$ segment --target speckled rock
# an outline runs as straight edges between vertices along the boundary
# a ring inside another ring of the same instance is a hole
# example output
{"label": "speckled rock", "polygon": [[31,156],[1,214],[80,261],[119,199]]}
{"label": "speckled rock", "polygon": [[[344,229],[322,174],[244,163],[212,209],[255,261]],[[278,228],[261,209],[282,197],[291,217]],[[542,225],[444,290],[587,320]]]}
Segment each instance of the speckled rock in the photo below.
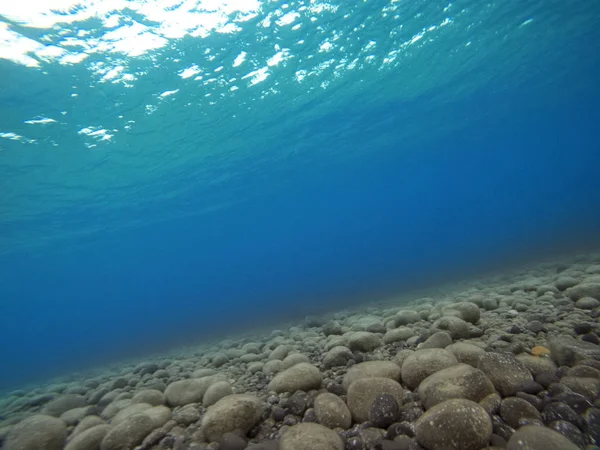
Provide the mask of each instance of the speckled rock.
{"label": "speckled rock", "polygon": [[437,320],[432,324],[431,329],[432,334],[438,331],[445,331],[449,333],[453,340],[462,339],[466,339],[470,337],[469,328],[469,324],[465,321],[458,317],[454,316],[445,316]]}
{"label": "speckled rock", "polygon": [[217,381],[208,388],[205,393],[203,397],[202,402],[203,406],[207,407],[212,405],[222,398],[233,393],[231,385],[226,381]]}
{"label": "speckled rock", "polygon": [[259,422],[263,409],[260,399],[252,395],[238,394],[234,394],[221,399],[215,404],[209,407],[202,420],[202,428],[205,436],[208,441],[216,441],[225,433],[239,431],[246,433]]}
{"label": "speckled rock", "polygon": [[351,350],[344,346],[335,346],[328,351],[325,355],[323,361],[323,365],[325,369],[340,366],[345,366],[349,360],[353,358],[353,354]]}
{"label": "speckled rock", "polygon": [[310,362],[309,358],[305,355],[301,353],[292,353],[287,356],[286,356],[282,362],[282,367],[284,370],[289,368],[297,364],[302,363],[310,363]]}
{"label": "speckled rock", "polygon": [[314,402],[314,408],[317,420],[321,424],[331,429],[338,428],[346,429],[351,427],[352,420],[350,410],[341,398],[331,393],[322,393],[317,396]]}
{"label": "speckled rock", "polygon": [[71,439],[86,430],[93,427],[99,425],[103,425],[107,423],[99,417],[95,415],[91,415],[82,419],[75,427],[72,432],[70,436]]}
{"label": "speckled rock", "polygon": [[86,405],[86,400],[82,395],[74,394],[66,394],[55,399],[46,404],[42,409],[42,414],[58,417],[65,412],[72,409],[82,407]]}
{"label": "speckled rock", "polygon": [[146,389],[140,391],[134,395],[132,399],[132,403],[145,403],[149,404],[153,406],[163,405],[166,403],[166,399],[164,395],[161,391],[154,389]]}
{"label": "speckled rock", "polygon": [[413,330],[407,327],[401,327],[389,330],[385,334],[383,338],[383,343],[387,344],[404,341],[414,336]]}
{"label": "speckled rock", "polygon": [[459,364],[436,372],[425,379],[420,384],[418,390],[418,394],[426,409],[449,399],[458,398],[466,399],[478,402],[490,394],[495,392],[494,386],[485,374],[479,370],[467,364]]}
{"label": "speckled rock", "polygon": [[549,373],[554,374],[558,367],[550,358],[544,357],[535,356],[527,354],[520,354],[516,356],[517,360],[521,363],[531,372],[533,376],[537,376],[543,373]]}
{"label": "speckled rock", "polygon": [[347,397],[348,407],[355,422],[364,422],[369,420],[372,405],[376,398],[383,394],[390,394],[395,398],[399,405],[402,405],[403,391],[402,387],[398,382],[388,378],[378,377],[371,377],[367,378],[363,378],[353,381],[348,388]]}
{"label": "speckled rock", "polygon": [[418,350],[408,356],[403,362],[401,371],[402,380],[411,388],[415,388],[427,377],[438,371],[457,364],[458,362],[452,353],[444,349],[426,349],[422,350]]}
{"label": "speckled rock", "polygon": [[394,318],[395,325],[396,327],[410,324],[421,321],[420,315],[416,312],[411,310],[403,310],[398,312]]}
{"label": "speckled rock", "polygon": [[154,423],[150,417],[143,413],[131,416],[122,422],[110,429],[103,439],[100,446],[100,450],[132,450],[143,441],[145,437],[149,435],[155,427]]}
{"label": "speckled rock", "polygon": [[492,422],[486,411],[478,404],[469,400],[461,399],[452,399],[436,405],[423,414],[417,421],[415,425],[415,435],[418,443],[428,450],[478,450],[486,446],[492,434]]}
{"label": "speckled rock", "polygon": [[497,391],[504,397],[514,396],[522,383],[533,380],[533,377],[527,368],[511,354],[490,352],[487,352],[480,357],[477,368],[481,370],[492,382]]}
{"label": "speckled rock", "polygon": [[561,434],[548,428],[534,425],[528,425],[520,428],[511,436],[507,444],[507,450],[579,450],[579,447]]}
{"label": "speckled rock", "polygon": [[500,415],[508,425],[514,428],[519,428],[521,419],[532,419],[541,421],[542,417],[539,411],[530,403],[522,398],[514,397],[509,397],[502,400],[500,411]]}
{"label": "speckled rock", "polygon": [[322,375],[318,368],[311,364],[305,363],[300,363],[286,370],[277,374],[268,385],[268,389],[278,393],[287,392],[292,393],[298,390],[308,391],[314,389],[320,389],[322,382]]}
{"label": "speckled rock", "polygon": [[279,450],[344,450],[344,443],[337,433],[324,426],[314,423],[302,423],[293,426],[284,432],[279,444]]}
{"label": "speckled rock", "polygon": [[566,386],[574,392],[584,396],[592,400],[600,397],[600,379],[588,377],[580,377],[564,376],[560,381],[560,383]]}
{"label": "speckled rock", "polygon": [[590,297],[583,297],[576,301],[575,305],[576,307],[581,309],[590,310],[600,306],[600,300]]}
{"label": "speckled rock", "polygon": [[172,417],[172,413],[171,409],[163,405],[159,405],[150,408],[144,411],[143,414],[149,417],[152,421],[154,425],[154,428],[158,428],[162,426],[168,422]]}
{"label": "speckled rock", "polygon": [[460,363],[464,363],[472,366],[476,368],[480,357],[485,353],[485,350],[480,347],[476,345],[465,342],[460,342],[449,345],[445,349],[453,354]]}
{"label": "speckled rock", "polygon": [[548,347],[550,351],[550,356],[558,366],[573,366],[588,359],[600,360],[600,346],[588,342],[580,341],[568,335],[562,335],[560,336],[552,336],[548,338]]}
{"label": "speckled rock", "polygon": [[152,407],[152,405],[144,403],[134,403],[124,408],[117,413],[111,420],[111,425],[116,425],[122,422],[132,415],[140,413]]}
{"label": "speckled rock", "polygon": [[71,439],[65,447],[64,450],[96,450],[99,448],[102,441],[111,428],[109,425],[97,425],[82,432]]}
{"label": "speckled rock", "polygon": [[209,377],[187,379],[176,381],[168,385],[164,394],[166,398],[167,402],[170,406],[183,406],[192,403],[197,403],[201,402],[206,391],[217,379],[215,376],[207,376]]}
{"label": "speckled rock", "polygon": [[442,308],[442,314],[445,316],[453,316],[458,317],[463,320],[471,323],[475,324],[479,321],[480,317],[480,311],[478,306],[473,303],[469,302],[457,302],[459,303],[452,304]]}
{"label": "speckled rock", "polygon": [[381,338],[377,334],[365,331],[358,331],[350,335],[348,339],[348,346],[350,350],[355,351],[370,352],[381,346]]}
{"label": "speckled rock", "polygon": [[395,363],[388,361],[368,361],[366,362],[360,363],[353,366],[348,370],[342,382],[343,389],[348,389],[351,383],[361,378],[378,377],[388,378],[399,382],[401,372],[400,367]]}
{"label": "speckled rock", "polygon": [[444,348],[448,347],[452,342],[451,335],[444,331],[439,331],[428,337],[419,347],[419,349]]}
{"label": "speckled rock", "polygon": [[42,414],[38,414],[27,418],[12,427],[9,432],[3,447],[4,450],[62,450],[67,436],[67,429],[64,423],[58,418]]}
{"label": "speckled rock", "polygon": [[600,283],[581,283],[574,286],[570,287],[565,290],[565,295],[573,300],[578,300],[585,297],[591,297],[596,299],[600,299]]}

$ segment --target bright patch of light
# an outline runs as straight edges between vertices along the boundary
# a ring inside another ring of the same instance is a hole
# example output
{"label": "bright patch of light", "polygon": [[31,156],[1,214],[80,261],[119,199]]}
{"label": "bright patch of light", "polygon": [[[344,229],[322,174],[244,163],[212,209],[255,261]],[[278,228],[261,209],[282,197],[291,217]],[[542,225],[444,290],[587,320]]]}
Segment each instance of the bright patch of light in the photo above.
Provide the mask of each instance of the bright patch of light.
{"label": "bright patch of light", "polygon": [[326,41],[327,42],[322,43],[319,48],[319,52],[326,52],[330,51],[333,47],[333,46],[330,42]]}
{"label": "bright patch of light", "polygon": [[160,94],[160,97],[167,97],[175,94],[180,91],[178,90],[180,89],[175,89],[177,90],[172,90],[166,91]]}
{"label": "bright patch of light", "polygon": [[300,15],[296,12],[289,12],[280,18],[276,23],[279,26],[284,26],[292,24]]}
{"label": "bright patch of light", "polygon": [[268,67],[263,67],[263,68],[253,71],[249,73],[242,77],[242,79],[245,79],[250,78],[250,86],[255,85],[267,79],[270,74],[268,72]]}
{"label": "bright patch of light", "polygon": [[181,78],[186,79],[191,77],[199,73],[200,73],[200,71],[199,67],[195,64],[180,72],[179,74]]}
{"label": "bright patch of light", "polygon": [[41,117],[33,119],[24,121],[24,123],[29,124],[43,124],[56,123],[57,121],[50,118]]}
{"label": "bright patch of light", "polygon": [[287,50],[282,50],[277,53],[273,56],[267,60],[267,65],[271,67],[278,65],[279,63],[288,59],[289,59],[289,51]]}
{"label": "bright patch of light", "polygon": [[80,130],[79,130],[78,134],[85,135],[93,138],[99,141],[107,141],[111,139],[114,135],[109,133],[108,130],[98,127],[86,127]]}
{"label": "bright patch of light", "polygon": [[245,61],[247,53],[242,51],[235,59],[233,65],[233,67],[237,67],[239,66]]}

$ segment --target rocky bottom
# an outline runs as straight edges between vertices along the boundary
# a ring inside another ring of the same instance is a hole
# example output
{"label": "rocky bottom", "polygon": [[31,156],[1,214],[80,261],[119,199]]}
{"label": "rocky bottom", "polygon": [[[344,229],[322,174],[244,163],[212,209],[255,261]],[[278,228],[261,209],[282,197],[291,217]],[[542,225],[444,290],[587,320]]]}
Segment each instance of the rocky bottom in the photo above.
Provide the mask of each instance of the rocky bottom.
{"label": "rocky bottom", "polygon": [[126,365],[114,370],[54,383],[28,391],[14,391],[0,401],[0,445],[3,450],[79,450],[170,449],[185,450],[421,450],[536,449],[545,450],[594,449],[600,442],[600,351],[599,342],[600,292],[600,255],[594,253],[563,262],[541,264],[510,275],[502,275],[459,285],[436,297],[370,307],[365,311],[343,311],[327,319],[311,318],[285,331],[275,330],[268,335],[231,339],[182,354]]}

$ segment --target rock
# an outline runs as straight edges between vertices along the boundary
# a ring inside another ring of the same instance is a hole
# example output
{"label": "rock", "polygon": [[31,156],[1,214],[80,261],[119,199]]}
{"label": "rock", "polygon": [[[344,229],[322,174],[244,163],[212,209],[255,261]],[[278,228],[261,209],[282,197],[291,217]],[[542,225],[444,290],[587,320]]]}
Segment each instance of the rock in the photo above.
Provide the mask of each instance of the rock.
{"label": "rock", "polygon": [[370,352],[381,346],[381,339],[377,334],[365,331],[359,331],[351,334],[348,340],[348,346],[350,350],[355,351]]}
{"label": "rock", "polygon": [[193,405],[189,405],[180,409],[178,409],[172,414],[172,418],[179,424],[183,426],[188,426],[200,420],[201,416],[199,410],[195,407]]}
{"label": "rock", "polygon": [[212,405],[222,398],[233,393],[231,385],[226,381],[218,381],[213,384],[209,386],[204,395],[202,401],[203,406],[207,407]]}
{"label": "rock", "polygon": [[335,346],[328,351],[325,355],[323,361],[323,367],[326,369],[339,366],[346,366],[347,362],[353,358],[353,354],[351,350],[344,346]]}
{"label": "rock", "polygon": [[553,401],[545,406],[541,415],[543,418],[544,423],[548,424],[554,421],[561,420],[568,422],[582,429],[586,428],[585,420],[570,407],[565,403],[558,401]]}
{"label": "rock", "polygon": [[494,385],[481,371],[466,364],[458,364],[436,372],[425,379],[421,382],[418,388],[418,394],[426,409],[430,408],[437,404],[449,399],[460,398],[471,400],[475,402],[479,402],[490,394],[495,393]]}
{"label": "rock", "polygon": [[166,398],[167,402],[170,406],[183,406],[192,403],[199,403],[201,402],[206,391],[217,379],[215,376],[207,376],[209,377],[187,379],[176,381],[168,385],[164,394]]}
{"label": "rock", "polygon": [[517,397],[508,397],[502,401],[500,409],[500,415],[508,425],[514,428],[519,428],[521,419],[527,419],[542,420],[542,417],[539,411],[531,404],[525,400]]}
{"label": "rock", "polygon": [[487,297],[482,300],[482,306],[486,311],[494,310],[498,308],[498,303],[496,299],[494,298]]}
{"label": "rock", "polygon": [[478,450],[486,446],[492,434],[492,422],[486,411],[477,403],[464,399],[452,399],[436,405],[430,409],[418,419],[415,425],[415,435],[419,444],[429,450]]}
{"label": "rock", "polygon": [[383,338],[383,342],[386,344],[391,344],[391,343],[404,341],[414,336],[413,330],[407,327],[400,327],[387,331]]}
{"label": "rock", "polygon": [[145,437],[149,435],[155,427],[154,423],[150,417],[143,413],[131,416],[122,422],[110,429],[103,439],[100,446],[100,450],[132,450],[143,441]]}
{"label": "rock", "polygon": [[75,394],[68,394],[59,397],[51,401],[45,405],[42,409],[42,414],[58,417],[67,411],[73,409],[85,406],[86,402],[85,398],[81,395]]}
{"label": "rock", "polygon": [[578,283],[577,279],[567,276],[561,276],[555,281],[554,285],[561,291],[563,291],[574,286]]}
{"label": "rock", "polygon": [[301,423],[291,427],[284,432],[279,444],[279,450],[344,450],[344,443],[337,433],[321,425],[314,423]]}
{"label": "rock", "polygon": [[247,443],[245,439],[233,433],[226,433],[222,435],[218,442],[220,446],[218,450],[246,450]]}
{"label": "rock", "polygon": [[353,418],[357,422],[364,422],[368,420],[371,412],[371,406],[378,396],[385,394],[391,394],[396,400],[399,406],[402,404],[403,392],[401,385],[397,382],[388,378],[378,377],[370,377],[368,378],[363,378],[353,381],[348,388],[347,398],[348,406]]}
{"label": "rock", "polygon": [[245,434],[258,423],[261,417],[263,410],[260,399],[252,395],[238,394],[234,394],[221,399],[215,404],[208,408],[202,420],[202,427],[205,436],[208,441],[217,441],[224,433],[240,431]]}
{"label": "rock", "polygon": [[458,362],[452,353],[444,349],[425,349],[423,350],[418,350],[408,356],[402,365],[402,380],[411,388],[415,388],[426,378],[439,370],[458,364]]}
{"label": "rock", "polygon": [[352,423],[351,413],[346,404],[336,395],[329,393],[322,393],[317,396],[314,402],[314,408],[317,420],[320,424],[332,429],[336,428],[349,429]]}
{"label": "rock", "polygon": [[122,409],[112,418],[110,423],[114,426],[122,422],[132,415],[140,413],[152,407],[151,405],[144,403],[134,403]]}
{"label": "rock", "polygon": [[400,367],[395,363],[387,361],[369,361],[357,364],[351,367],[343,378],[342,386],[347,390],[351,383],[359,379],[373,377],[379,377],[388,378],[399,382],[401,372]]}
{"label": "rock", "polygon": [[309,358],[305,355],[300,353],[294,353],[287,355],[282,362],[282,366],[284,370],[289,368],[297,364],[302,363],[310,363],[310,362]]}
{"label": "rock", "polygon": [[384,394],[376,397],[375,401],[372,403],[369,418],[372,425],[377,428],[385,429],[398,420],[400,409],[397,401],[391,394]]}
{"label": "rock", "polygon": [[280,345],[274,349],[268,356],[268,360],[283,360],[292,350],[291,346],[285,345]]}
{"label": "rock", "polygon": [[573,300],[578,300],[585,297],[591,297],[596,299],[600,299],[600,283],[581,283],[569,288],[565,289],[565,295]]}
{"label": "rock", "polygon": [[532,381],[533,377],[527,368],[511,354],[488,352],[481,356],[477,367],[489,378],[498,392],[504,397],[514,396],[522,383],[528,381]]}
{"label": "rock", "polygon": [[25,419],[12,427],[9,432],[2,448],[6,450],[62,450],[67,436],[67,429],[64,423],[58,418],[41,414],[36,414]]}
{"label": "rock", "polygon": [[465,342],[458,342],[460,343],[455,343],[448,346],[445,349],[451,352],[456,358],[458,362],[471,365],[473,367],[477,367],[478,362],[480,357],[485,353],[485,350],[480,347],[476,345]]}
{"label": "rock", "polygon": [[600,380],[596,378],[581,377],[577,377],[565,376],[559,381],[562,385],[566,386],[574,392],[584,396],[592,400],[600,396]]}
{"label": "rock", "polygon": [[452,316],[446,316],[437,320],[432,324],[431,329],[432,332],[445,331],[449,333],[453,340],[461,339],[465,339],[469,338],[470,333],[469,326],[467,322],[458,317]]}
{"label": "rock", "polygon": [[440,331],[435,333],[425,340],[419,347],[419,349],[427,349],[438,348],[442,349],[447,347],[452,343],[452,339],[448,332]]}
{"label": "rock", "polygon": [[498,393],[492,393],[480,401],[479,404],[485,409],[489,416],[496,415],[499,410],[501,405],[502,399]]}
{"label": "rock", "polygon": [[144,411],[143,414],[149,417],[152,421],[155,429],[163,426],[170,420],[172,419],[172,411],[167,407],[163,405],[152,407]]}
{"label": "rock", "polygon": [[588,359],[600,360],[600,346],[591,343],[580,341],[568,335],[562,335],[555,337],[553,336],[548,338],[548,346],[551,358],[560,366],[573,366]]}
{"label": "rock", "polygon": [[600,301],[594,298],[590,297],[583,297],[576,301],[575,306],[578,308],[587,310],[591,310],[599,306],[600,306]]}
{"label": "rock", "polygon": [[542,374],[554,374],[558,368],[554,362],[551,359],[543,357],[535,356],[523,353],[516,356],[517,360],[530,371],[533,376],[536,377]]}
{"label": "rock", "polygon": [[99,417],[94,415],[90,415],[82,419],[75,427],[72,432],[70,436],[71,439],[86,430],[95,426],[100,425],[104,425],[106,422]]}
{"label": "rock", "polygon": [[320,389],[322,382],[322,375],[318,368],[309,363],[300,363],[282,372],[278,373],[268,385],[268,389],[277,393],[288,392],[292,393],[298,390],[308,391],[314,389]]}
{"label": "rock", "polygon": [[163,405],[166,403],[166,399],[164,395],[161,391],[154,389],[146,389],[140,391],[134,395],[132,399],[132,403],[146,403],[155,406]]}
{"label": "rock", "polygon": [[420,315],[416,312],[411,310],[403,310],[398,312],[394,318],[396,328],[397,327],[407,325],[420,321],[421,319]]}
{"label": "rock", "polygon": [[528,425],[520,428],[509,438],[507,445],[507,450],[579,450],[579,448],[565,437],[557,432],[544,427],[532,425]]}
{"label": "rock", "polygon": [[102,441],[111,428],[109,425],[103,424],[105,425],[97,425],[86,430],[80,433],[71,439],[65,447],[64,450],[94,450],[99,449]]}
{"label": "rock", "polygon": [[471,323],[475,324],[479,321],[480,317],[480,311],[478,306],[473,303],[469,302],[460,302],[442,308],[442,314],[445,316],[451,316],[458,317],[463,320]]}

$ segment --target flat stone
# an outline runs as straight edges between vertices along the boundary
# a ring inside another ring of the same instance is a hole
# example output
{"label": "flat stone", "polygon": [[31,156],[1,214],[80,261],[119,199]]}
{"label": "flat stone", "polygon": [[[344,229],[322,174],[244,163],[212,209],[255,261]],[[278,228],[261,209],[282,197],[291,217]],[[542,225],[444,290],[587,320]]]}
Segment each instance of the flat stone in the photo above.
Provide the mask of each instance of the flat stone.
{"label": "flat stone", "polygon": [[298,390],[307,391],[320,388],[322,383],[322,375],[318,368],[311,364],[307,363],[300,363],[286,370],[277,374],[268,385],[268,389],[278,393],[287,392],[292,393]]}

